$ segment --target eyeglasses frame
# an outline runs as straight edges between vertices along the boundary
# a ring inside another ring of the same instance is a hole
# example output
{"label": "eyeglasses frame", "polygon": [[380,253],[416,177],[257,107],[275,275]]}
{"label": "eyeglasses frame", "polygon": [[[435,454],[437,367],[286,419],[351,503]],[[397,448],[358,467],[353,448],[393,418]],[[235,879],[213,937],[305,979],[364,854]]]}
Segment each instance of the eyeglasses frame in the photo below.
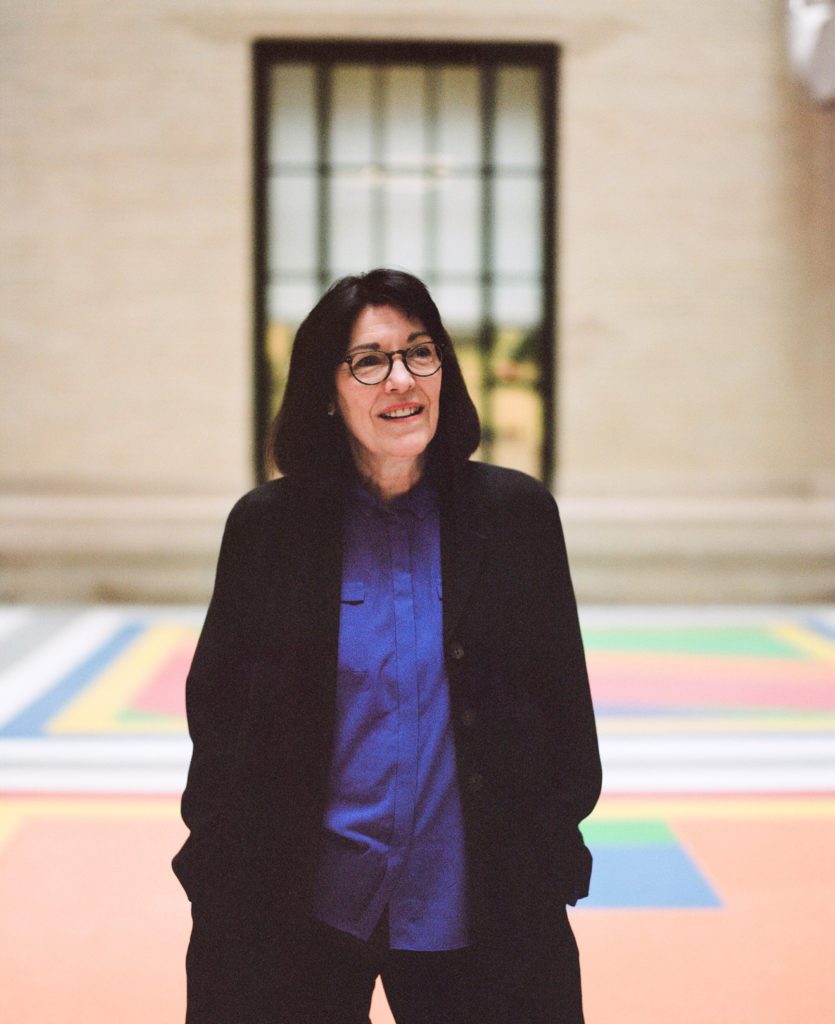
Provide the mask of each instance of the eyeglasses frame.
{"label": "eyeglasses frame", "polygon": [[[347,363],[353,379],[365,386],[374,386],[385,382],[393,371],[394,357],[400,355],[407,371],[414,376],[425,378],[431,377],[443,367],[444,345],[431,337],[424,341],[415,341],[407,347],[389,352],[379,349],[370,349],[354,352],[343,358],[340,363]],[[354,358],[371,353],[384,355],[388,358],[389,366],[383,377],[379,381],[369,382],[361,380],[356,376],[352,363]],[[410,367],[406,357],[409,350],[428,343],[434,344],[439,360],[439,365],[429,373],[420,373],[415,371]]]}

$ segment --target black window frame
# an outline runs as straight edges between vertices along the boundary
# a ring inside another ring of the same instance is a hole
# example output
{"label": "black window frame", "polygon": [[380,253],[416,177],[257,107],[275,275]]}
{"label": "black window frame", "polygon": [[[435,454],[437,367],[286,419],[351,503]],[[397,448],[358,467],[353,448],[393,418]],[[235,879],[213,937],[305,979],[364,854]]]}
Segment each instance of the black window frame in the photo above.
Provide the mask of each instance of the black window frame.
{"label": "black window frame", "polygon": [[[265,343],[267,324],[267,289],[269,282],[267,229],[268,123],[270,108],[270,71],[277,62],[312,62],[321,67],[350,63],[375,64],[399,63],[423,66],[457,64],[487,69],[516,64],[536,65],[542,76],[543,150],[543,177],[542,284],[543,288],[541,374],[539,388],[543,405],[543,431],[540,464],[542,481],[551,482],[557,469],[556,416],[558,297],[557,282],[558,236],[558,98],[560,50],[557,44],[381,40],[258,39],[252,43],[252,81],[253,265],[254,464],[256,480],[266,480],[265,449],[271,417],[271,383]],[[482,253],[481,287],[484,294],[493,287],[495,276],[488,251]],[[323,258],[326,242],[320,217],[318,273],[321,293],[329,284]],[[493,324],[482,322],[482,352],[487,352],[492,341]],[[483,163],[483,173],[488,183],[493,171],[489,161]],[[483,249],[489,247],[490,231],[484,231]],[[483,209],[484,224],[489,224],[491,209]],[[319,180],[323,182],[327,168],[320,163]],[[489,189],[485,189],[484,207],[489,207]],[[488,88],[485,103],[491,102]]]}

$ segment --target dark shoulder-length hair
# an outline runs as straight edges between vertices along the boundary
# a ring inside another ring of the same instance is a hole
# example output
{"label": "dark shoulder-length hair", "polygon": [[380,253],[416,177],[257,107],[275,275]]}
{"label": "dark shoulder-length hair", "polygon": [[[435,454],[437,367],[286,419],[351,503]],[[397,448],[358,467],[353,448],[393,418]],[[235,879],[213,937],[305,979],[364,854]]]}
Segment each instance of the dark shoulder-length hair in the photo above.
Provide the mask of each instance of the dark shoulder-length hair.
{"label": "dark shoulder-length hair", "polygon": [[346,352],[357,316],[367,307],[392,306],[409,319],[419,321],[433,339],[444,348],[438,428],[428,450],[431,466],[442,473],[452,472],[472,455],[481,440],[478,415],[468,392],[451,341],[436,306],[423,282],[407,272],[378,268],[362,275],[344,277],[333,284],[307,316],[296,333],[282,404],[272,424],[268,442],[267,462],[287,476],[317,480],[337,476],[343,477],[353,472],[353,462],[341,417],[327,413],[335,397],[335,373]]}

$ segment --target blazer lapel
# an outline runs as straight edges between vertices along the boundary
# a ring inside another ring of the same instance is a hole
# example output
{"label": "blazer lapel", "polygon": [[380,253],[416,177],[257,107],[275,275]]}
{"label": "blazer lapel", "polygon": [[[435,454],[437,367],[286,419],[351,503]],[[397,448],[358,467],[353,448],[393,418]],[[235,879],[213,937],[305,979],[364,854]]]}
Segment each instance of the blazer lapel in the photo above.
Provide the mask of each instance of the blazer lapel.
{"label": "blazer lapel", "polygon": [[338,487],[298,484],[292,499],[272,524],[275,535],[275,569],[271,578],[263,629],[265,644],[262,665],[271,689],[276,683],[275,665],[284,664],[290,670],[280,678],[288,699],[316,704],[314,693],[317,689],[326,706],[331,705],[335,682],[337,661],[343,515],[343,493]]}
{"label": "blazer lapel", "polygon": [[462,472],[456,475],[442,499],[441,530],[444,613],[444,640],[449,641],[453,636],[481,567],[489,536],[489,526],[482,496],[475,494],[469,482],[470,473]]}
{"label": "blazer lapel", "polygon": [[320,678],[329,691],[335,688],[337,663],[342,557],[344,493],[340,486],[319,484],[300,501],[295,514],[294,531],[298,544],[292,556],[296,569],[291,585],[296,606],[293,614],[300,636],[305,638],[306,654],[312,678]]}

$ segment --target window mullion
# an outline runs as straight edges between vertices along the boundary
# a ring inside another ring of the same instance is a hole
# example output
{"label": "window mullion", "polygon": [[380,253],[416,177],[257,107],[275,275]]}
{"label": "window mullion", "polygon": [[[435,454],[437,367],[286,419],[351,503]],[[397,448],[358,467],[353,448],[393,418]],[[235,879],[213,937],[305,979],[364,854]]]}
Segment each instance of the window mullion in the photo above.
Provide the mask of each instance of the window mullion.
{"label": "window mullion", "polygon": [[374,67],[372,77],[372,147],[371,202],[371,243],[372,261],[375,266],[382,266],[384,262],[385,241],[384,206],[384,191],[388,178],[389,168],[385,165],[384,148],[384,135],[389,108],[387,82],[386,84],[384,65]]}
{"label": "window mullion", "polygon": [[329,150],[331,110],[332,75],[333,68],[332,64],[320,64],[316,70],[317,163],[318,170],[316,264],[319,290],[323,292],[329,284],[332,276],[329,255],[329,243],[331,218],[330,201],[330,193],[332,173]]}
{"label": "window mullion", "polygon": [[490,461],[494,434],[492,353],[495,333],[494,316],[494,234],[493,229],[494,195],[494,167],[492,151],[492,142],[495,130],[496,78],[494,66],[488,64],[482,66],[480,75],[481,137],[481,264],[480,270],[481,318],[479,333],[479,348],[481,368],[481,408],[483,432],[482,454],[485,461]]}

